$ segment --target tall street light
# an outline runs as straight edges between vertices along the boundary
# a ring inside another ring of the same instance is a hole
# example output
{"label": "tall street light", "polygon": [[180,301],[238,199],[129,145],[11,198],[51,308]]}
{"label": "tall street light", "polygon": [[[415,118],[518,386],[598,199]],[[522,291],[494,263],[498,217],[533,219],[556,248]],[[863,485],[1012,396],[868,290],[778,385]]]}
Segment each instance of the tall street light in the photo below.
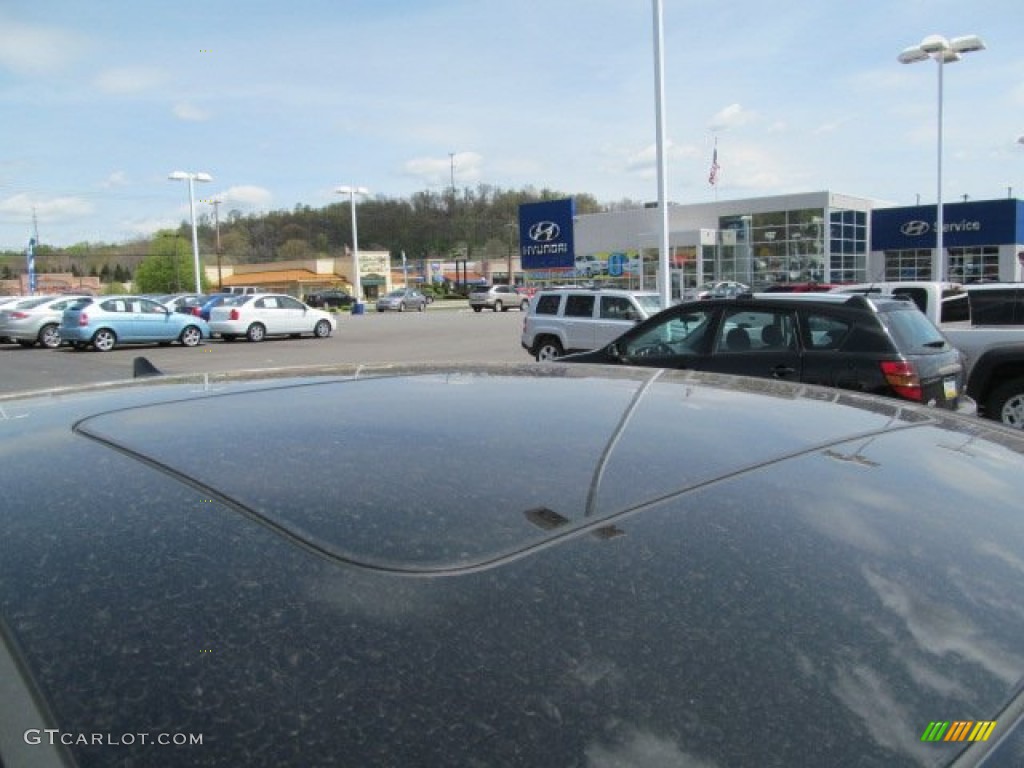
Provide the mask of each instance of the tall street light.
{"label": "tall street light", "polygon": [[354,274],[353,283],[354,296],[357,308],[362,301],[362,291],[358,247],[356,207],[355,195],[359,194],[364,196],[369,194],[369,190],[365,187],[347,186],[342,186],[335,189],[336,193],[349,196],[351,209],[352,246],[353,256],[353,270]]}
{"label": "tall street light", "polygon": [[939,35],[928,35],[919,45],[906,48],[898,57],[899,63],[908,64],[931,59],[938,63],[938,106],[937,129],[937,201],[936,246],[932,262],[932,280],[943,280],[945,276],[945,264],[943,239],[944,229],[942,193],[943,101],[943,72],[944,64],[959,61],[963,54],[986,49],[985,43],[978,36],[972,35],[953,38],[949,40]]}
{"label": "tall street light", "polygon": [[196,217],[194,201],[194,182],[212,182],[212,176],[207,173],[175,171],[168,176],[169,180],[188,180],[190,214],[192,233],[193,254],[195,278],[195,291],[198,295],[202,292]]}

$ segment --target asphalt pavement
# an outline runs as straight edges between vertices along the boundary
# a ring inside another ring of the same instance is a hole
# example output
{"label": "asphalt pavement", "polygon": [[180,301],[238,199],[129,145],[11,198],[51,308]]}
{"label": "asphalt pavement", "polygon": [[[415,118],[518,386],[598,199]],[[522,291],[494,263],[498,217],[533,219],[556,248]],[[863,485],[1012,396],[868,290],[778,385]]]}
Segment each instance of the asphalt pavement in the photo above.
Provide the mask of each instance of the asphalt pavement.
{"label": "asphalt pavement", "polygon": [[230,344],[213,338],[192,349],[180,346],[134,345],[119,347],[110,352],[76,351],[66,346],[54,351],[38,347],[27,349],[11,344],[0,344],[0,394],[109,382],[132,378],[134,358],[143,356],[165,374],[212,373],[312,365],[380,363],[506,362],[527,363],[533,359],[519,346],[523,315],[520,311],[474,313],[466,306],[445,309],[439,306],[426,312],[378,313],[369,304],[365,315],[338,314],[339,327],[329,339],[275,337],[255,344],[241,340]]}

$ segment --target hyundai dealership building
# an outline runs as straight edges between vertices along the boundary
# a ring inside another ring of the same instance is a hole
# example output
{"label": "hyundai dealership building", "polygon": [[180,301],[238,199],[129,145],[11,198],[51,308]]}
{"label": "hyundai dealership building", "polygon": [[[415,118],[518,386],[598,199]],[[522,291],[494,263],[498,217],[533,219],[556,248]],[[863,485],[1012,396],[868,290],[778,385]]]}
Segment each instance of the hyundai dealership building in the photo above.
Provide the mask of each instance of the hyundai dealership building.
{"label": "hyundai dealership building", "polygon": [[[876,201],[826,191],[688,205],[669,205],[668,233],[671,292],[676,299],[687,290],[710,280],[736,280],[757,287],[772,283],[945,279],[964,282],[982,279],[1009,281],[1021,280],[1024,260],[1024,202],[1014,199],[944,203],[944,275],[932,276],[931,257],[936,242],[936,206],[885,207]],[[571,199],[522,206],[520,213],[520,258],[529,282],[549,283],[582,278],[645,289],[657,289],[661,216],[656,207],[574,216]]]}

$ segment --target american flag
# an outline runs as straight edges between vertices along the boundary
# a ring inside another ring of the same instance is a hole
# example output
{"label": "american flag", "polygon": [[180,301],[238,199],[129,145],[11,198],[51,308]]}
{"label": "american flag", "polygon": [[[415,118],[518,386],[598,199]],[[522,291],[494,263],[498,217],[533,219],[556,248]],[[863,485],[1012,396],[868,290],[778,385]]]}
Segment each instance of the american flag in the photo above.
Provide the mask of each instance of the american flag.
{"label": "american flag", "polygon": [[712,162],[708,179],[710,185],[715,185],[717,182],[718,175],[720,168],[717,156],[717,144],[713,151],[713,155]]}

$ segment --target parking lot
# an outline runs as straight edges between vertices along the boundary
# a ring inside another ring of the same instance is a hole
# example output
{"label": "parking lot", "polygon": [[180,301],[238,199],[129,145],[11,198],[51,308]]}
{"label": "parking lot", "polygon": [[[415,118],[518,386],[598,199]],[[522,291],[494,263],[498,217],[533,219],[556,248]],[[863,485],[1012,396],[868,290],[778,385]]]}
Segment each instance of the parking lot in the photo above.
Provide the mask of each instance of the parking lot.
{"label": "parking lot", "polygon": [[229,345],[215,338],[197,347],[145,345],[121,346],[110,352],[75,351],[65,346],[54,351],[39,347],[25,349],[13,344],[0,344],[0,394],[113,381],[132,377],[134,358],[144,356],[163,372],[172,374],[220,372],[309,365],[402,362],[529,362],[531,358],[519,347],[523,315],[519,311],[474,313],[467,306],[456,309],[436,309],[423,313],[377,313],[372,311],[360,316],[339,313],[339,329],[328,339],[271,339],[257,344],[239,341]]}

